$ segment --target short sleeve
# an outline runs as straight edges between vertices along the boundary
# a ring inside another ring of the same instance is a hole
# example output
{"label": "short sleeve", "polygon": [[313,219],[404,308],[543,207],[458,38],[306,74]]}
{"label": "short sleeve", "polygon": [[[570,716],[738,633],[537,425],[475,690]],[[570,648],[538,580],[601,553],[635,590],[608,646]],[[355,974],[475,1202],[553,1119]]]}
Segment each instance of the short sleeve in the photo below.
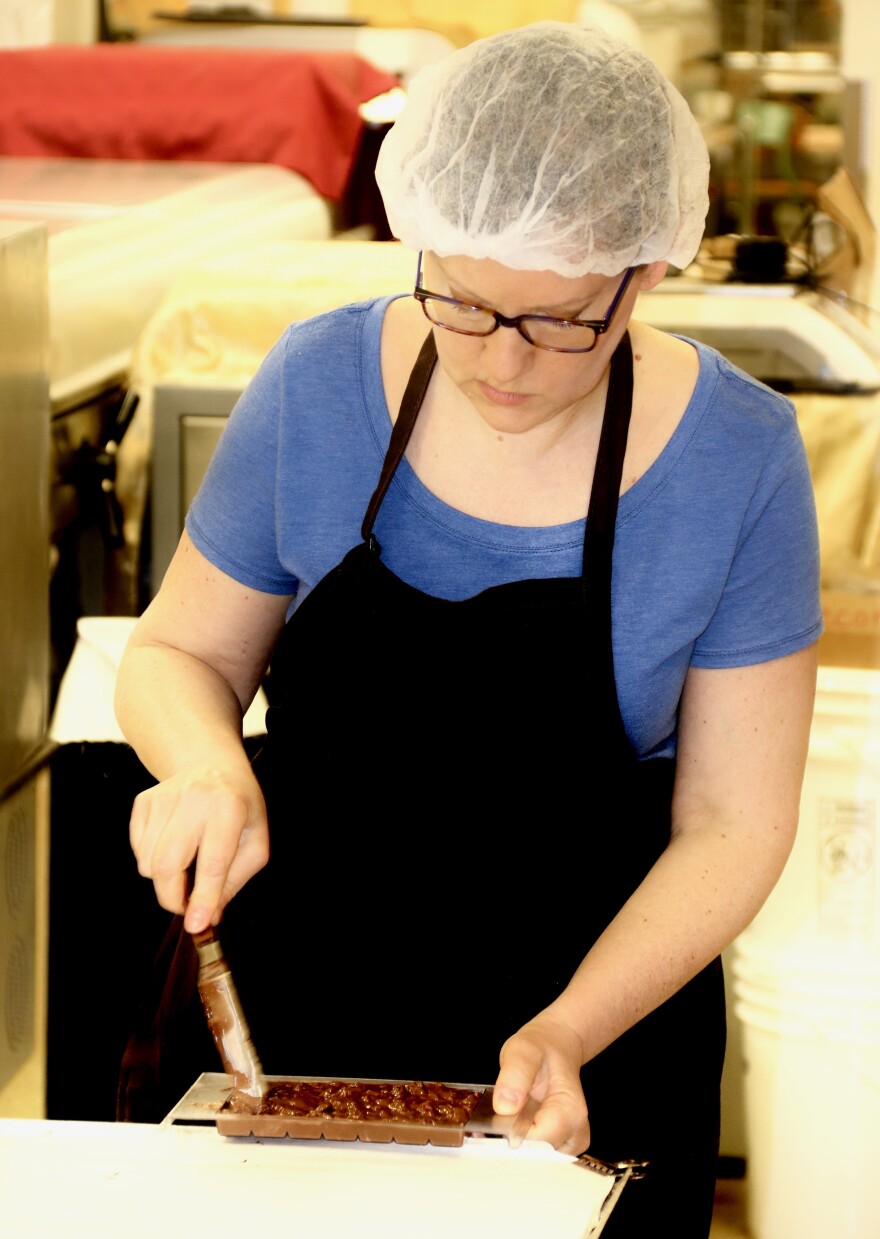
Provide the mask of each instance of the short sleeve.
{"label": "short sleeve", "polygon": [[186,529],[194,544],[216,567],[243,584],[267,593],[296,594],[297,582],[280,563],[275,503],[284,361],[288,338],[286,334],[272,349],[234,407],[186,518]]}
{"label": "short sleeve", "polygon": [[710,622],[696,641],[691,659],[693,665],[707,668],[738,666],[783,656],[814,642],[822,632],[818,533],[814,493],[806,454],[794,414],[780,422],[779,431],[759,473],[745,510],[726,584]]}

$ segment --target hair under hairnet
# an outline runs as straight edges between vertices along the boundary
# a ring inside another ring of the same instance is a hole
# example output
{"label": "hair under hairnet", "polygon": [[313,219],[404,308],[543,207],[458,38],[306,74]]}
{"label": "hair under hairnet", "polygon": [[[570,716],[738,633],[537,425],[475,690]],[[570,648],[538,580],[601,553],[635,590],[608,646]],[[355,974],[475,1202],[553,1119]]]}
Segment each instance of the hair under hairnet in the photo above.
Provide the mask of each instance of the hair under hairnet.
{"label": "hair under hairnet", "polygon": [[477,40],[416,74],[408,89],[406,106],[381,145],[375,173],[393,235],[413,249],[495,260],[514,269],[548,269],[571,278],[591,273],[613,275],[630,266],[664,259],[683,269],[697,254],[708,207],[709,154],[697,124],[682,96],[643,53],[599,30],[548,20]]}

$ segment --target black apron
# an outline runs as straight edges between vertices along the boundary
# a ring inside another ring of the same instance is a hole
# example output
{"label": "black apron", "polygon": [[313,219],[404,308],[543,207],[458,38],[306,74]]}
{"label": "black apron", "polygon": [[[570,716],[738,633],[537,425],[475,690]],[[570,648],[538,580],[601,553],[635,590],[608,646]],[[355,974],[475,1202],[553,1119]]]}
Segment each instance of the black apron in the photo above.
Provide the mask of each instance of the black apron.
{"label": "black apron", "polygon": [[[526,580],[493,587],[459,603],[438,599],[409,586],[384,566],[372,525],[407,443],[437,358],[430,334],[412,373],[359,542],[290,617],[272,662],[266,744],[254,764],[268,804],[272,853],[269,864],[230,902],[219,931],[266,1073],[494,1083],[502,1042],[558,995],[590,947],[669,842],[672,761],[638,762],[620,721],[611,645],[611,566],[616,512],[632,400],[632,352],[626,335],[614,354],[584,540],[582,577]],[[629,1183],[604,1232],[606,1239],[635,1238],[667,1222],[679,1239],[702,1239],[709,1231],[714,1191],[725,1020],[720,960],[582,1069],[595,1157],[651,1162],[646,1178]]]}

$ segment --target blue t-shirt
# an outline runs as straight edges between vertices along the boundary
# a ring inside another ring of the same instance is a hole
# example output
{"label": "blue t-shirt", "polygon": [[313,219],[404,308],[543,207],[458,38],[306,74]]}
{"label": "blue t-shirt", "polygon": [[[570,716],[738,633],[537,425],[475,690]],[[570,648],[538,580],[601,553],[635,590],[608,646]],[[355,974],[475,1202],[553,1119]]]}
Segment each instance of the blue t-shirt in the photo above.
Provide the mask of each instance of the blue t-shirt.
{"label": "blue t-shirt", "polygon": [[[620,499],[614,547],[612,605],[615,670],[623,722],[639,756],[673,753],[679,700],[688,667],[722,668],[751,664],[786,655],[815,641],[821,632],[818,532],[810,473],[792,403],[747,376],[713,350],[697,344],[700,364],[698,383],[678,427],[658,459]],[[392,430],[380,369],[380,333],[388,297],[341,308],[287,328],[236,405],[188,515],[187,530],[197,548],[222,571],[253,589],[295,595],[294,608],[356,542]],[[458,600],[505,581],[581,574],[584,520],[548,527],[515,527],[467,516],[436,498],[402,460],[374,524],[386,566],[410,584],[432,595]]]}

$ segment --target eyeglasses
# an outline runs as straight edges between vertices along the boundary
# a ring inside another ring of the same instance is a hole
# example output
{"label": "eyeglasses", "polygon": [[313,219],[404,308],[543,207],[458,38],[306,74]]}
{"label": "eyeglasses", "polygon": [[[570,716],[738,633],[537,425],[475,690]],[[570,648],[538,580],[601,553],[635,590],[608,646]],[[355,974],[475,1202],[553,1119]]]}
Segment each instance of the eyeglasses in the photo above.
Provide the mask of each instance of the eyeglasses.
{"label": "eyeglasses", "polygon": [[543,315],[521,315],[509,317],[489,308],[433,293],[421,287],[421,268],[422,256],[419,252],[414,298],[421,303],[424,313],[432,324],[463,335],[482,337],[489,336],[501,326],[515,329],[533,346],[551,351],[567,353],[585,353],[593,350],[600,336],[609,330],[616,310],[636,269],[627,269],[604,318],[600,320],[569,319]]}

